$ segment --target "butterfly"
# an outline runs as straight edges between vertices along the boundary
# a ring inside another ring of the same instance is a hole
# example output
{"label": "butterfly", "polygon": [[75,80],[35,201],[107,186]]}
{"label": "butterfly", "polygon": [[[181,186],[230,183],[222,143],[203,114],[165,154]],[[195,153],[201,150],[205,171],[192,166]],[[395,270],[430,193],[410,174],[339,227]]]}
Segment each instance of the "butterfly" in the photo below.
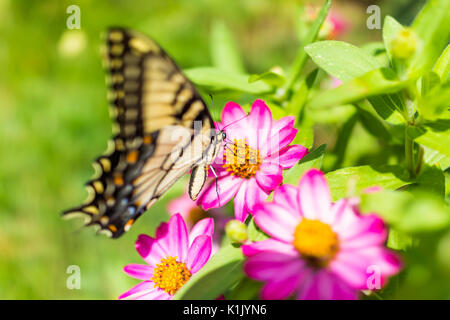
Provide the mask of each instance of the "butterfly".
{"label": "butterfly", "polygon": [[106,48],[106,67],[109,77],[111,113],[116,129],[108,151],[95,160],[94,165],[98,172],[97,177],[86,183],[90,196],[84,204],[76,208],[63,212],[64,217],[83,216],[86,220],[85,226],[96,225],[100,227],[99,231],[117,239],[178,180],[192,169],[188,190],[191,199],[195,200],[201,191],[208,175],[209,166],[218,154],[222,142],[226,137],[224,131],[216,130],[212,117],[205,103],[194,86],[183,74],[174,62],[155,41],[137,32],[121,28],[112,28],[107,31]]}

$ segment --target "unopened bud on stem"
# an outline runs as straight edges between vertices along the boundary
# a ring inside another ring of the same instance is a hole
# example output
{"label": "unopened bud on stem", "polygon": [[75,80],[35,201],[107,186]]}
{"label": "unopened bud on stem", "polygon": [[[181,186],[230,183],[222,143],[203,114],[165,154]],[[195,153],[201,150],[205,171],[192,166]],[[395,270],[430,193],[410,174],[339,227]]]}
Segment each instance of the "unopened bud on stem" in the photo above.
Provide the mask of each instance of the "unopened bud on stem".
{"label": "unopened bud on stem", "polygon": [[233,242],[242,243],[246,241],[247,239],[247,226],[243,223],[237,220],[230,220],[226,225],[225,230],[227,235],[232,241]]}

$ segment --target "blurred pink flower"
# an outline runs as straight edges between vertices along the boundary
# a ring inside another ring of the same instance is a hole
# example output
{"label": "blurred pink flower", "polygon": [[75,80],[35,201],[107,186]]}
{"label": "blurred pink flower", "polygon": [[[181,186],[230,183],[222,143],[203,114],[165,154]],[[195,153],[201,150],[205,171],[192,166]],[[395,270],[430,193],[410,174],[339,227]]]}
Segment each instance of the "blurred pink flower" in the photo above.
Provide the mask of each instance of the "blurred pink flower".
{"label": "blurred pink flower", "polygon": [[130,276],[144,281],[129,290],[120,296],[119,299],[149,300],[167,300],[172,299],[173,295],[190,279],[190,277],[201,269],[209,259],[211,254],[211,239],[214,229],[214,224],[212,218],[207,218],[199,221],[192,229],[189,234],[185,223],[180,214],[175,214],[170,219],[168,223],[163,223],[157,228],[155,238],[142,234],[138,237],[135,246],[137,251],[148,265],[134,264],[130,264],[124,267],[124,272]]}
{"label": "blurred pink flower", "polygon": [[[351,25],[349,20],[342,16],[338,12],[331,10],[321,27],[319,34],[319,39],[325,39],[332,40],[337,38],[343,34],[349,29]],[[321,8],[317,6],[308,5],[306,8],[304,18],[307,23],[312,24],[316,19]]]}
{"label": "blurred pink flower", "polygon": [[298,130],[294,128],[295,117],[291,116],[273,121],[271,112],[263,100],[256,100],[253,104],[249,115],[237,104],[228,102],[223,110],[221,118],[222,122],[217,124],[218,128],[224,130],[226,134],[226,145],[212,166],[218,177],[210,184],[199,198],[199,202],[205,210],[222,206],[233,198],[236,219],[243,222],[256,203],[264,201],[272,190],[282,183],[282,171],[291,167],[307,154],[307,149],[300,145],[289,145],[296,136]]}
{"label": "blurred pink flower", "polygon": [[331,87],[332,89],[336,88],[341,85],[342,85],[343,82],[337,78],[335,77],[331,77]]}
{"label": "blurred pink flower", "polygon": [[256,224],[272,238],[243,246],[242,250],[247,259],[244,268],[249,277],[265,282],[261,295],[263,299],[281,299],[294,296],[298,299],[357,299],[359,290],[379,289],[384,285],[388,277],[400,271],[401,263],[398,256],[383,246],[388,235],[383,220],[374,214],[360,215],[354,201],[343,199],[332,203],[328,185],[321,171],[312,169],[302,177],[298,187],[283,185],[274,190],[274,201],[262,203],[255,206],[254,217]]}
{"label": "blurred pink flower", "polygon": [[201,208],[197,203],[190,198],[187,192],[181,196],[169,202],[168,207],[168,211],[170,215],[180,213],[186,223],[188,231],[192,228],[193,225],[202,219],[206,218],[210,218],[214,219],[215,228],[212,238],[212,256],[218,251],[224,232],[226,224],[231,218],[226,215],[225,211],[221,208],[213,209],[206,211]]}

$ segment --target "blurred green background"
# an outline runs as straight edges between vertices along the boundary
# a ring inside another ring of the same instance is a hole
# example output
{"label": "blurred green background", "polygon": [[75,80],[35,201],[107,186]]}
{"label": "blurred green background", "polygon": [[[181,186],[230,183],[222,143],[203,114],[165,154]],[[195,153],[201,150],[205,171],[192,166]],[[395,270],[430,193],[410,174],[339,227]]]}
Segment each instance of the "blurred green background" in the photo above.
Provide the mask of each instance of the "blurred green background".
{"label": "blurred green background", "polygon": [[[248,73],[261,73],[276,65],[286,67],[292,62],[299,44],[296,28],[300,25],[298,11],[305,3],[301,1],[259,0],[234,1],[203,0],[129,1],[15,1],[0,0],[0,151],[0,299],[113,299],[138,282],[122,273],[123,266],[129,263],[142,263],[134,248],[134,242],[140,233],[152,234],[159,222],[167,219],[166,208],[168,200],[182,194],[184,181],[179,183],[126,234],[117,241],[96,235],[92,229],[81,229],[81,221],[61,219],[61,210],[80,204],[87,195],[82,185],[94,174],[90,162],[106,149],[106,142],[111,133],[102,65],[99,49],[101,44],[100,35],[108,26],[115,25],[133,28],[152,36],[171,54],[182,68],[212,65],[210,52],[215,46],[210,40],[212,26],[218,21],[223,21],[233,34]],[[424,2],[415,0],[379,1],[335,1],[331,8],[350,24],[348,30],[337,38],[357,45],[381,40],[381,30],[369,30],[366,26],[366,9],[371,4],[379,4],[382,15],[394,15],[401,23],[408,24]],[[358,154],[371,149],[377,151],[380,147],[375,140],[357,126],[356,139],[349,144],[356,149],[343,163],[357,163]],[[66,8],[74,3],[81,8],[81,31],[68,30],[66,26]],[[71,264],[81,267],[81,290],[70,290],[66,288],[67,269]],[[326,119],[317,128],[317,135],[332,141],[340,122]],[[222,107],[220,97],[215,104]],[[307,3],[322,4],[321,0]]]}

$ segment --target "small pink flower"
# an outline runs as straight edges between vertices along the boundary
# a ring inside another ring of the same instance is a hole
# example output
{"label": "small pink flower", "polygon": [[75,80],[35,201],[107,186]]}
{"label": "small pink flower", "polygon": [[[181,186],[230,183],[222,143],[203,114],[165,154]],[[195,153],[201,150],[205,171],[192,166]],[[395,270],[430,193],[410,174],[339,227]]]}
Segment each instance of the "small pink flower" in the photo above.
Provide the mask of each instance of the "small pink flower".
{"label": "small pink flower", "polygon": [[206,211],[199,206],[196,201],[191,200],[187,192],[181,196],[169,202],[168,207],[168,213],[172,215],[180,213],[186,223],[188,231],[200,220],[206,218],[213,218],[215,222],[215,230],[212,239],[212,256],[218,251],[224,232],[226,223],[232,218],[227,217],[225,211],[221,208],[213,209]]}
{"label": "small pink flower", "polygon": [[374,214],[363,215],[359,213],[354,201],[343,199],[332,203],[328,185],[321,171],[312,169],[302,177],[298,187],[290,185],[282,185],[274,191],[274,201],[262,203],[255,206],[254,217],[256,224],[272,238],[243,246],[242,249],[247,258],[244,268],[249,277],[265,282],[261,295],[263,299],[281,299],[294,296],[298,299],[357,299],[359,290],[379,289],[384,285],[388,277],[400,271],[401,265],[399,257],[383,246],[388,235],[383,220]]}
{"label": "small pink flower", "polygon": [[211,239],[214,229],[213,219],[209,218],[203,219],[196,224],[188,235],[186,225],[180,214],[176,214],[171,217],[168,223],[163,223],[157,228],[155,239],[141,233],[138,238],[135,245],[136,249],[148,265],[134,264],[130,264],[124,267],[124,272],[133,277],[144,281],[129,290],[120,296],[119,299],[149,300],[167,300],[172,299],[173,295],[189,280],[191,276],[200,270],[206,263],[209,259],[211,254]]}
{"label": "small pink flower", "polygon": [[300,145],[289,145],[296,136],[298,130],[294,128],[295,117],[289,116],[276,121],[272,119],[271,111],[262,100],[256,100],[253,104],[249,115],[235,102],[228,102],[222,112],[221,123],[217,124],[218,128],[224,130],[226,134],[226,145],[212,166],[217,176],[200,197],[199,202],[205,210],[222,206],[234,197],[235,218],[243,222],[256,203],[266,200],[271,191],[283,182],[282,171],[291,167],[307,154],[307,149]]}

